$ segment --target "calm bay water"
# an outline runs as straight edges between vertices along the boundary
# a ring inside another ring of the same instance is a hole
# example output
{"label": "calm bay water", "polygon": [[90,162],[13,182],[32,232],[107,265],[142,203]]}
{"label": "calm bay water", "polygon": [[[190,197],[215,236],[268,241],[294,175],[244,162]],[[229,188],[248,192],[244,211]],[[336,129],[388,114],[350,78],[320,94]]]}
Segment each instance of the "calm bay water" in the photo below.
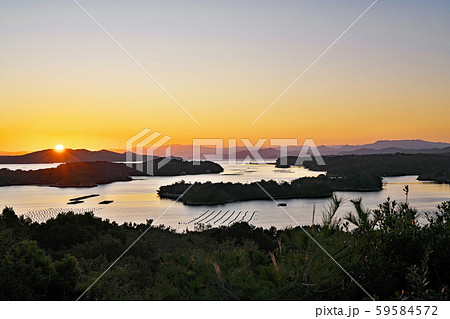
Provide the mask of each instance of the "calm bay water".
{"label": "calm bay water", "polygon": [[[280,228],[297,225],[286,213],[271,200],[240,202],[214,206],[187,206],[171,200],[160,199],[156,193],[158,187],[183,180],[190,182],[253,182],[254,180],[271,179],[279,181],[289,181],[299,177],[316,176],[320,174],[303,168],[277,169],[272,165],[243,164],[229,165],[225,162],[220,164],[226,169],[222,174],[210,174],[190,176],[160,177],[137,177],[131,182],[118,182],[91,188],[61,188],[34,186],[16,186],[0,187],[0,205],[13,207],[18,214],[26,214],[37,220],[54,215],[59,211],[75,210],[81,212],[93,208],[96,216],[109,219],[118,223],[129,222],[141,223],[149,219],[156,220],[160,215],[165,214],[155,223],[165,225],[181,231],[187,228],[193,229],[194,225],[193,220],[207,222],[214,226],[225,225],[234,220],[250,220],[256,226]],[[398,201],[404,201],[403,186],[410,185],[409,202],[421,211],[433,210],[440,202],[450,200],[450,185],[416,181],[417,176],[386,177],[384,190],[377,192],[341,192],[337,194],[348,198],[338,212],[339,217],[351,210],[350,199],[362,196],[364,205],[369,208],[374,208],[388,197]],[[316,203],[316,222],[320,222],[322,209],[329,203],[329,199],[290,199],[281,201],[288,205],[283,208],[301,225],[311,225],[313,204]],[[21,169],[33,169],[53,167],[58,164],[22,165],[2,165],[0,168]],[[97,194],[101,196],[91,198],[78,205],[67,205],[68,199],[89,194]],[[101,200],[114,200],[110,205],[99,205]]]}

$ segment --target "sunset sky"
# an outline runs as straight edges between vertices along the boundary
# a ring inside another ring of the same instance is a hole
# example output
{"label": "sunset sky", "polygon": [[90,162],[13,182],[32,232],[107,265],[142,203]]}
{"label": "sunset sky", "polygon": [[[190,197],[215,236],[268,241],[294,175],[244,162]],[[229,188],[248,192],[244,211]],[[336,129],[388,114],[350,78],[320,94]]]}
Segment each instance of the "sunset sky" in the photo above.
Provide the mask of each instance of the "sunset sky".
{"label": "sunset sky", "polygon": [[450,142],[450,2],[442,0],[379,1],[312,67],[308,73],[253,126],[253,122],[374,0],[242,1],[205,1],[79,0],[80,4],[154,77],[163,85],[198,122],[199,126],[180,109],[72,0],[7,0],[0,2],[0,151],[29,151],[63,145],[71,148],[124,149],[126,140],[145,127],[173,137],[173,143],[191,144],[192,138],[313,138],[317,144],[359,144],[384,139],[419,138],[434,141]]}

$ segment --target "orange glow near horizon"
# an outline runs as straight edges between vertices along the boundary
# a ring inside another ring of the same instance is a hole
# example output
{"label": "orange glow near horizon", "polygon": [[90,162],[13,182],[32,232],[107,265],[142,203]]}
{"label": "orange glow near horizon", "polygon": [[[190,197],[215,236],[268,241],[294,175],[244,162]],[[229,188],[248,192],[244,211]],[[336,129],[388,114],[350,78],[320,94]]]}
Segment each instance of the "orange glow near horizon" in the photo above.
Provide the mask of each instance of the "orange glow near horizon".
{"label": "orange glow near horizon", "polygon": [[254,143],[261,138],[297,138],[300,144],[306,139],[313,139],[317,145],[364,144],[381,140],[420,139],[437,142],[450,142],[450,67],[448,39],[450,24],[447,10],[418,2],[408,3],[407,10],[395,1],[375,6],[254,125],[256,119],[336,38],[366,8],[362,1],[340,7],[332,1],[316,4],[299,1],[283,3],[269,2],[256,6],[250,2],[219,2],[215,5],[201,6],[195,2],[178,2],[176,11],[165,1],[155,5],[148,2],[130,0],[133,6],[126,2],[103,3],[99,1],[91,8],[106,27],[136,59],[201,125],[196,125],[110,38],[82,13],[65,3],[55,6],[49,2],[23,5],[9,1],[0,3],[0,29],[5,30],[0,55],[0,151],[9,152],[50,149],[62,141],[72,149],[125,149],[127,140],[145,127],[174,138],[169,143],[191,145],[194,138],[238,139],[247,138]]}

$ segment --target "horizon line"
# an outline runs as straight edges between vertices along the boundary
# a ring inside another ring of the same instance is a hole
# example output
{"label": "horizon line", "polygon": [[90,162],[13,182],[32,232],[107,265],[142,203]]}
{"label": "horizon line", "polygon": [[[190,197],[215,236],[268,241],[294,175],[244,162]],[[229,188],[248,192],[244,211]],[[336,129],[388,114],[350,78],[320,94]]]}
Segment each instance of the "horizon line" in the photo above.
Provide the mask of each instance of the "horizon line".
{"label": "horizon line", "polygon": [[[419,141],[431,143],[435,143],[450,144],[450,141],[447,142],[442,140],[438,141],[427,140],[419,138],[413,138],[409,139],[379,139],[372,142],[368,142],[359,144],[351,144],[347,143],[339,144],[323,144],[317,145],[318,147],[343,146],[363,146],[373,144],[379,142],[396,142]],[[19,156],[36,152],[48,150],[52,150],[55,148],[43,148],[29,151],[4,151],[0,150],[0,156]],[[105,151],[109,151],[117,153],[125,153],[127,149],[115,148],[114,147],[108,148],[99,148],[95,149],[89,148],[77,148],[65,147],[66,150],[84,150],[94,152]],[[169,143],[162,146],[173,146],[192,147],[193,144]],[[280,146],[268,146],[262,146],[261,149],[276,148]],[[235,146],[245,148],[245,145],[239,144]],[[293,145],[290,147],[298,147],[303,144],[299,144],[297,145]],[[229,149],[228,145],[221,148],[224,149]],[[213,148],[213,145],[209,146],[207,145],[201,147],[208,147]],[[229,140],[228,138],[223,140]]]}

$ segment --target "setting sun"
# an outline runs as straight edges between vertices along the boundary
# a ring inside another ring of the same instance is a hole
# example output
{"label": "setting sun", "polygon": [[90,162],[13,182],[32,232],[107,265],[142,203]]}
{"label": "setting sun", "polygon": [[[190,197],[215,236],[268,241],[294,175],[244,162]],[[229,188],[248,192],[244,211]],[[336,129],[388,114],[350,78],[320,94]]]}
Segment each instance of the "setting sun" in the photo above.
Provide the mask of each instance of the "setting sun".
{"label": "setting sun", "polygon": [[55,151],[60,152],[64,151],[64,149],[65,149],[63,145],[59,144],[55,146]]}

